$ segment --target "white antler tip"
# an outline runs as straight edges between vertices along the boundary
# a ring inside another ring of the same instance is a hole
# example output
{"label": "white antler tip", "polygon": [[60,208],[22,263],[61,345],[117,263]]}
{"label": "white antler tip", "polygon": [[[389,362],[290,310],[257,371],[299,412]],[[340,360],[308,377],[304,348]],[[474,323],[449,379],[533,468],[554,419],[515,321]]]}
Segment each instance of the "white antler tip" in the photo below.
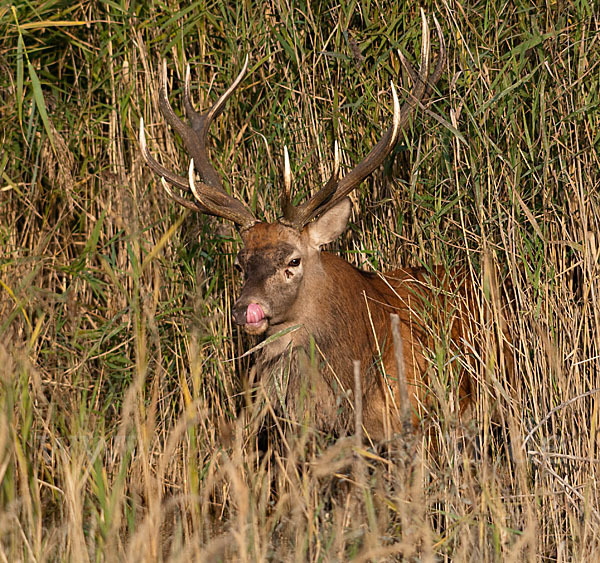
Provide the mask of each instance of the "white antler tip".
{"label": "white antler tip", "polygon": [[427,20],[424,9],[421,7],[422,27],[422,33],[423,37],[422,42],[422,59],[421,64],[424,65],[428,64],[428,61],[430,49],[430,45],[429,28]]}
{"label": "white antler tip", "polygon": [[393,104],[393,133],[391,139],[391,143],[395,143],[400,129],[400,106],[399,101],[394,83],[392,80],[391,85]]}
{"label": "white antler tip", "polygon": [[192,104],[191,99],[190,83],[191,81],[191,72],[189,62],[186,66],[184,81],[184,88],[185,96]]}
{"label": "white antler tip", "polygon": [[190,88],[191,74],[190,64],[188,62],[186,65],[185,71],[184,82],[184,86],[187,92],[189,93]]}
{"label": "white antler tip", "polygon": [[167,182],[163,176],[162,175],[160,179],[163,188],[167,193],[170,197],[174,197],[173,196],[172,192]]}
{"label": "white antler tip", "polygon": [[193,191],[195,189],[194,184],[195,180],[194,179],[194,158],[190,159],[190,163],[188,169],[188,176],[190,185]]}
{"label": "white antler tip", "polygon": [[292,179],[288,148],[285,144],[283,148],[284,157],[283,186],[283,190],[281,196],[282,212],[283,210],[285,216],[288,212],[290,205]]}
{"label": "white antler tip", "polygon": [[291,170],[289,157],[289,153],[287,148],[284,144],[284,181],[286,193],[289,193],[291,189],[291,183],[292,179],[291,174]]}
{"label": "white antler tip", "polygon": [[391,84],[391,88],[393,101],[394,111],[394,116],[399,116],[400,110],[400,106],[398,97],[396,89],[394,84],[392,80]]}
{"label": "white antler tip", "polygon": [[168,97],[167,78],[168,75],[167,70],[167,63],[166,59],[163,59],[162,70],[162,87],[164,91],[165,95],[165,97]]}
{"label": "white antler tip", "polygon": [[190,161],[188,172],[189,185],[192,192],[195,198],[201,203],[202,203],[201,197],[197,189],[194,176],[195,176],[194,160],[193,157]]}

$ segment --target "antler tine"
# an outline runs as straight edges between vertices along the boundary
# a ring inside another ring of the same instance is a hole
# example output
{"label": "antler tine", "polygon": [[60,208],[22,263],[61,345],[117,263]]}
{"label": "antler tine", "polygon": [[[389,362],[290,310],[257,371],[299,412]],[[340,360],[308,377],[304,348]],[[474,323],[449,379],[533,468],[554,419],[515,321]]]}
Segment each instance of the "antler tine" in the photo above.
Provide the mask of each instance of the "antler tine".
{"label": "antler tine", "polygon": [[[447,53],[445,41],[442,32],[441,27],[436,17],[434,15],[433,17],[440,43],[440,51],[434,71],[430,76],[422,99],[428,99],[432,92],[433,88],[442,75],[447,57]],[[409,75],[413,83],[420,79],[418,74],[410,63],[406,59],[399,49],[397,53],[405,69]]]}
{"label": "antler tine", "polygon": [[289,195],[287,199],[288,206],[282,206],[283,216],[282,222],[290,225],[299,227],[303,226],[315,216],[319,207],[327,203],[336,191],[339,182],[340,162],[340,153],[337,139],[334,143],[334,164],[331,176],[323,188],[311,198],[304,203],[297,207],[293,207],[289,202]]}
{"label": "antler tine", "polygon": [[156,161],[149,151],[146,140],[143,119],[143,117],[140,121],[139,141],[142,154],[147,163],[156,174],[160,176],[161,184],[168,195],[179,204],[191,210],[205,214],[216,216],[224,216],[220,212],[218,213],[209,207],[204,205],[199,198],[197,203],[193,202],[178,195],[172,191],[167,182],[172,184],[181,189],[190,189],[189,179],[176,175]]}
{"label": "antler tine", "polygon": [[399,54],[402,63],[407,70],[413,82],[413,89],[403,106],[400,108],[394,84],[391,84],[394,112],[392,123],[382,138],[361,162],[345,176],[333,182],[333,177],[319,192],[291,213],[285,216],[285,220],[292,223],[300,229],[317,215],[326,211],[334,206],[355,188],[385,160],[397,142],[401,130],[405,128],[413,111],[425,98],[441,75],[446,55],[445,45],[442,32],[438,21],[434,18],[435,25],[440,41],[440,54],[433,74],[429,77],[430,59],[430,32],[424,10],[421,10],[422,24],[422,38],[421,57],[418,75],[400,52]]}
{"label": "antler tine", "polygon": [[258,222],[246,207],[238,200],[229,196],[226,192],[215,189],[202,182],[197,184],[195,177],[195,164],[192,158],[188,170],[189,185],[193,194],[201,206],[209,209],[211,214],[217,215],[229,220],[238,225],[244,230],[249,228]]}
{"label": "antler tine", "polygon": [[191,210],[206,214],[213,215],[208,208],[206,208],[203,206],[195,204],[194,202],[187,199],[183,198],[172,191],[164,177],[161,176],[160,180],[163,188],[170,197],[177,203]]}
{"label": "antler tine", "polygon": [[433,88],[440,78],[443,72],[447,57],[447,52],[444,38],[441,27],[438,21],[434,14],[433,18],[440,44],[440,51],[434,71],[429,79],[424,97],[427,98],[429,97]]}
{"label": "antler tine", "polygon": [[257,222],[251,212],[238,200],[230,195],[224,190],[221,179],[213,166],[208,159],[206,144],[210,124],[223,111],[225,103],[240,83],[246,72],[249,58],[247,56],[242,70],[234,82],[206,113],[198,114],[191,105],[189,65],[186,71],[184,90],[184,105],[192,126],[184,123],[175,113],[168,99],[166,62],[163,62],[162,75],[162,83],[159,93],[159,108],[166,120],[180,136],[196,170],[201,177],[201,182],[193,181],[193,169],[187,178],[176,175],[158,163],[151,155],[147,147],[142,120],[140,126],[140,144],[143,156],[153,171],[160,175],[162,179],[182,189],[191,189],[198,203],[185,199],[173,193],[163,181],[163,186],[171,197],[181,205],[202,213],[222,217],[232,221],[245,229]]}
{"label": "antler tine", "polygon": [[[162,69],[162,75],[161,86],[159,92],[159,108],[162,114],[168,123],[179,135],[182,139],[185,147],[192,157],[195,157],[199,145],[197,137],[194,131],[179,118],[174,111],[168,99],[167,76],[167,67],[166,60],[163,60]],[[186,180],[186,188],[189,187]]]}
{"label": "antler tine", "polygon": [[[392,124],[384,136],[364,159],[339,182],[335,194],[329,202],[326,208],[330,208],[345,197],[367,177],[372,172],[381,165],[394,147],[398,139],[401,130],[408,124],[411,114],[424,97],[428,82],[429,73],[430,41],[429,27],[423,9],[421,9],[422,21],[422,43],[419,73],[416,80],[413,84],[413,90],[402,107],[400,107],[395,87],[392,81],[391,86],[394,108],[394,114]],[[409,64],[403,56],[402,60],[405,65]]]}
{"label": "antler tine", "polygon": [[164,178],[172,184],[182,189],[186,189],[189,187],[186,179],[173,173],[154,159],[149,150],[147,145],[143,118],[140,119],[139,139],[140,147],[143,157],[154,172],[162,178]]}
{"label": "antler tine", "polygon": [[184,91],[184,107],[192,129],[198,137],[196,154],[194,156],[197,171],[202,178],[203,182],[214,187],[222,188],[222,182],[220,176],[216,171],[209,159],[206,151],[206,147],[209,129],[212,123],[223,111],[226,103],[243,79],[246,73],[249,62],[249,55],[246,56],[243,67],[234,81],[229,87],[206,112],[202,113],[197,112],[193,107],[191,99],[190,86],[190,77],[189,64],[186,73]]}
{"label": "antler tine", "polygon": [[281,200],[281,208],[284,214],[284,216],[292,210],[293,210],[291,203],[291,191],[292,177],[288,150],[286,145],[284,147],[284,189],[282,193]]}
{"label": "antler tine", "polygon": [[247,71],[249,63],[249,56],[247,53],[243,66],[235,80],[231,85],[220,97],[210,110],[209,110],[207,119],[212,122],[212,120],[217,118],[222,112],[226,102],[242,81]]}

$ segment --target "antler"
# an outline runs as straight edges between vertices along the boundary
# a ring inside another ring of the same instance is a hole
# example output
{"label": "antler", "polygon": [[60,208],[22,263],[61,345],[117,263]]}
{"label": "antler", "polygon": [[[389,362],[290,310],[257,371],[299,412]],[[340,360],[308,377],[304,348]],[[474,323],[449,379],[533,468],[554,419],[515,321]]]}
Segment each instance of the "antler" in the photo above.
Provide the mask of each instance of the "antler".
{"label": "antler", "polygon": [[[143,157],[152,170],[161,177],[161,183],[171,198],[183,206],[205,214],[223,217],[239,225],[244,229],[251,227],[257,221],[251,212],[238,200],[227,193],[224,188],[220,177],[208,157],[206,144],[211,123],[222,113],[226,102],[241,82],[247,70],[249,60],[247,55],[242,69],[230,87],[224,92],[210,109],[203,113],[198,113],[193,108],[190,91],[190,72],[189,65],[186,70],[183,103],[190,125],[185,124],[175,113],[168,100],[166,61],[163,65],[162,84],[159,95],[159,109],[166,120],[180,136],[191,159],[188,177],[179,176],[158,163],[150,153],[146,141],[143,120],[140,121],[139,139]],[[172,192],[167,182],[181,189],[190,189],[195,197],[195,202],[184,198]],[[194,170],[200,176],[201,182],[194,178]]]}
{"label": "antler", "polygon": [[[346,175],[339,179],[339,157],[337,143],[335,145],[335,162],[333,172],[325,186],[308,200],[296,207],[291,206],[288,195],[282,199],[285,203],[282,222],[301,229],[316,216],[330,209],[346,196],[377,168],[378,168],[396,145],[401,131],[405,128],[414,109],[428,97],[442,73],[446,58],[446,48],[440,25],[434,16],[434,21],[440,43],[440,52],[433,74],[429,75],[430,57],[430,35],[425,13],[421,10],[423,36],[420,65],[418,74],[399,51],[400,60],[412,79],[413,89],[401,109],[394,84],[391,85],[394,110],[392,123],[382,138],[361,162]],[[286,184],[291,183],[291,179],[286,179]]]}

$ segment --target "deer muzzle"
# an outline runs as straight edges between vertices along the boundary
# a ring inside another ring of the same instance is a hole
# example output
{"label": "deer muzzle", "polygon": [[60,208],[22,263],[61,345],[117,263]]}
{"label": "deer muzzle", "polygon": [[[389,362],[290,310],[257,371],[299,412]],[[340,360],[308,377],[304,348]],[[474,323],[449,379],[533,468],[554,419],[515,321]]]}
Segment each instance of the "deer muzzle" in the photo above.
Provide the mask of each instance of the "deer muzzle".
{"label": "deer muzzle", "polygon": [[260,334],[267,330],[269,322],[264,310],[260,304],[256,303],[242,304],[244,303],[237,303],[234,305],[233,314],[234,320],[236,324],[242,326],[247,333],[252,334]]}

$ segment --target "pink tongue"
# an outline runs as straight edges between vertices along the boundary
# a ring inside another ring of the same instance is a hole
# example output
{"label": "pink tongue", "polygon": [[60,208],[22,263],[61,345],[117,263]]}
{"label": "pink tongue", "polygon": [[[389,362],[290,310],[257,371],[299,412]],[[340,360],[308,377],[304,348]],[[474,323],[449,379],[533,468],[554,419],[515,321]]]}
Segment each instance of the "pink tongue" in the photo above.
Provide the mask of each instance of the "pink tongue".
{"label": "pink tongue", "polygon": [[263,311],[260,305],[252,303],[247,306],[246,319],[248,324],[255,324],[261,321],[265,316]]}

